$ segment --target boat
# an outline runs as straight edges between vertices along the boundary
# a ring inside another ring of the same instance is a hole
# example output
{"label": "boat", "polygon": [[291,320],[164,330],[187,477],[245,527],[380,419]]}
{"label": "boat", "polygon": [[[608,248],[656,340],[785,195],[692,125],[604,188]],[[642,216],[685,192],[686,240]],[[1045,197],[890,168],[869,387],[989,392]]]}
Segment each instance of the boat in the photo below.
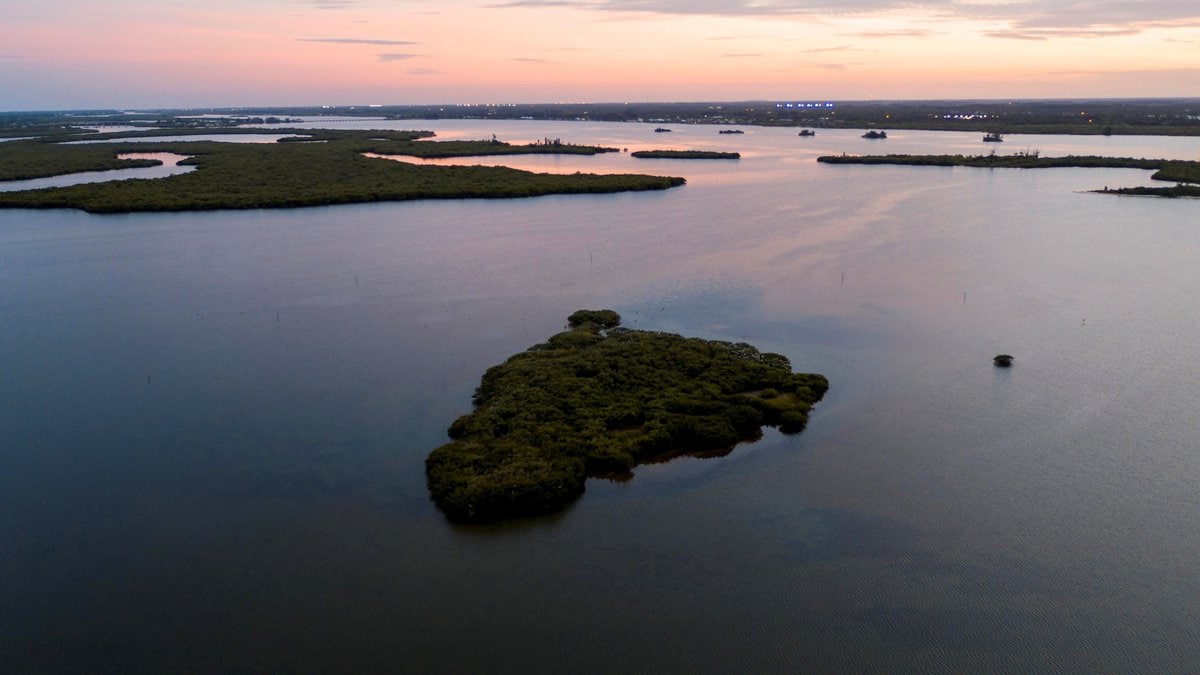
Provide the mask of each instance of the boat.
{"label": "boat", "polygon": [[811,136],[815,136],[815,131],[806,128],[801,130],[798,134],[798,136],[806,137]]}
{"label": "boat", "polygon": [[1003,138],[1001,134],[994,132],[988,132],[982,137],[983,142],[1003,142]]}
{"label": "boat", "polygon": [[745,132],[739,129],[723,129],[718,131],[719,134],[742,134]]}
{"label": "boat", "polygon": [[659,127],[654,129],[654,132],[657,133],[671,132],[673,130],[665,128]]}
{"label": "boat", "polygon": [[862,135],[862,138],[871,139],[886,139],[887,137],[886,131],[882,131],[870,130]]}

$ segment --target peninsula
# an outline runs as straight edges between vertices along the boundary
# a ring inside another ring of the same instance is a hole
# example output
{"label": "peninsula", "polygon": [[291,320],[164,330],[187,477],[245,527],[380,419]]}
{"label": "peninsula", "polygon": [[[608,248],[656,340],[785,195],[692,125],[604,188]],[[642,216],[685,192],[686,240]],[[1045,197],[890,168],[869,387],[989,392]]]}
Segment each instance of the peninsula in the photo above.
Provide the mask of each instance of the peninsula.
{"label": "peninsula", "polygon": [[583,492],[586,477],[628,473],[635,465],[677,455],[728,452],[739,442],[757,439],[764,425],[776,426],[785,433],[797,433],[805,427],[810,409],[824,395],[829,383],[821,374],[793,374],[789,360],[780,354],[762,353],[749,344],[702,340],[666,333],[620,328],[620,316],[612,310],[579,310],[569,317],[568,329],[486,371],[474,396],[475,411],[456,419],[447,430],[452,441],[433,450],[425,461],[431,499],[454,521],[484,521],[560,510]]}
{"label": "peninsula", "polygon": [[1174,187],[1142,187],[1093,190],[1101,193],[1163,196],[1167,197],[1200,196],[1200,161],[1091,156],[1041,157],[1037,151],[1003,155],[993,153],[985,155],[909,155],[899,154],[877,155],[834,155],[817,157],[818,162],[830,164],[904,165],[911,166],[962,166],[982,168],[1017,168],[1026,169],[1076,167],[1083,168],[1135,168],[1155,171],[1150,177],[1155,180],[1178,182]]}

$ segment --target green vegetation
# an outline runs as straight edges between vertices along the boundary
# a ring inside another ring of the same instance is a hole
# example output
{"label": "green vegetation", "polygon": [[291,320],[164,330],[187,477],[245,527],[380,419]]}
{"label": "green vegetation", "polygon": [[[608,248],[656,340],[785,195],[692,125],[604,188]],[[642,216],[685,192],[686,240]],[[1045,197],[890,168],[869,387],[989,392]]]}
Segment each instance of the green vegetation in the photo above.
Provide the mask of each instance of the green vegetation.
{"label": "green vegetation", "polygon": [[[877,155],[838,155],[818,157],[817,162],[833,164],[877,164],[931,166],[964,166],[984,168],[1055,168],[1070,167],[1160,169],[1168,160],[1093,156],[1042,157],[1036,152],[1023,152],[1010,155],[989,154],[985,155],[903,155],[899,154]],[[1184,164],[1200,164],[1192,161]]]}
{"label": "green vegetation", "polygon": [[161,161],[144,159],[119,159],[116,155],[128,152],[146,152],[146,148],[118,148],[102,145],[81,145],[63,146],[35,141],[9,141],[0,144],[0,181],[19,180],[40,178],[79,172],[124,169],[160,165]]}
{"label": "green vegetation", "polygon": [[[1151,179],[1200,184],[1200,162],[1154,159],[1090,156],[1042,157],[1035,151],[1004,155],[992,154],[971,156],[961,155],[842,155],[818,157],[818,162],[833,164],[847,164],[931,166],[965,166],[983,168],[1052,168],[1073,167],[1096,168],[1128,168],[1156,170]],[[1194,186],[1178,185],[1174,187],[1141,187],[1094,190],[1093,192],[1174,197],[1200,196],[1200,187]]]}
{"label": "green vegetation", "polygon": [[1200,184],[1200,162],[1196,161],[1169,161],[1164,163],[1152,177],[1157,180],[1182,182],[1189,183],[1196,183]]}
{"label": "green vegetation", "polygon": [[702,340],[665,333],[618,328],[620,317],[611,310],[580,310],[569,317],[570,328],[486,371],[474,396],[475,411],[454,421],[447,432],[452,441],[432,451],[425,462],[431,497],[450,519],[464,521],[489,520],[559,510],[583,492],[586,477],[627,472],[637,464],[674,454],[729,451],[737,442],[757,438],[763,425],[777,425],[785,434],[802,431],[812,405],[821,399],[829,384],[822,375],[792,373],[787,357],[760,352],[749,344]]}
{"label": "green vegetation", "polygon": [[734,152],[701,151],[693,150],[650,150],[648,151],[637,151],[630,153],[632,157],[641,158],[693,159],[740,159],[740,153]]}
{"label": "green vegetation", "polygon": [[[495,140],[442,142],[422,141],[430,132],[277,130],[281,133],[305,133],[308,138],[269,143],[228,143],[208,141],[154,141],[134,143],[115,139],[110,143],[66,145],[43,140],[0,143],[0,179],[30,178],[158,163],[116,159],[119,154],[133,152],[171,152],[190,156],[181,163],[196,165],[197,171],[153,180],[123,180],[35,190],[0,193],[0,208],[76,208],[98,213],[294,207],[412,199],[498,198],[665,189],[684,184],[684,178],[626,174],[541,174],[501,167],[420,165],[368,157],[364,153],[429,157],[543,153],[592,154],[610,149],[565,144],[554,141],[517,146]],[[214,133],[208,128],[189,133]]]}
{"label": "green vegetation", "polygon": [[1092,191],[1102,193],[1141,196],[1150,196],[1171,198],[1188,197],[1200,197],[1200,186],[1178,184],[1170,187],[1138,187],[1105,189]]}

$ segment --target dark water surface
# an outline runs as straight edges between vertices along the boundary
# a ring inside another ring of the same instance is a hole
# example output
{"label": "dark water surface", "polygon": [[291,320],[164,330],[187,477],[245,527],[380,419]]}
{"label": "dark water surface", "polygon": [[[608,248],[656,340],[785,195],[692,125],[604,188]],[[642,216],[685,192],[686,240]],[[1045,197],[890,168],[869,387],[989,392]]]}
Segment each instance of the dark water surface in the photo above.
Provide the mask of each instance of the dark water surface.
{"label": "dark water surface", "polygon": [[[881,149],[846,130],[802,139],[786,128],[719,136],[716,127],[682,127],[656,138],[651,125],[436,121],[400,124],[453,137],[600,143],[624,148],[687,147],[742,151],[739,162],[636,160],[627,155],[516,159],[511,166],[686,175],[689,185],[666,192],[194,214],[95,216],[69,211],[0,211],[0,671],[379,670],[461,672],[940,670],[1186,671],[1200,669],[1200,349],[1200,202],[1088,195],[1088,188],[1149,183],[1148,172],[1124,170],[993,170],[816,165],[817,154],[841,152],[987,152],[976,134],[894,132]],[[450,526],[427,500],[422,460],[462,412],[484,369],[552,334],[579,307],[615,307],[628,325],[752,343],[829,377],[833,386],[801,436],[770,434],[724,458],[641,467],[627,483],[591,481],[582,500],[558,516],[483,527]],[[1198,139],[1030,137],[1041,153],[1197,157]],[[1017,356],[1012,370],[992,368],[999,351]],[[1011,135],[1000,153],[1027,146]]]}

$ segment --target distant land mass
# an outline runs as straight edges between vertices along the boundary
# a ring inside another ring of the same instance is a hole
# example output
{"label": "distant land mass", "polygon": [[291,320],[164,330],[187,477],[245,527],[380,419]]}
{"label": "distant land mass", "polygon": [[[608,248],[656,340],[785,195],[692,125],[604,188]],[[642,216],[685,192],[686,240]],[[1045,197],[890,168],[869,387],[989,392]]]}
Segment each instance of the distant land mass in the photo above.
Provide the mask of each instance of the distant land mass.
{"label": "distant land mass", "polygon": [[1108,135],[1200,135],[1200,98],[1159,98],[1151,99],[1102,99],[833,101],[818,99],[782,99],[771,101],[703,102],[467,104],[311,107],[215,108],[179,110],[154,110],[130,114],[109,110],[0,113],[0,137],[20,135],[22,130],[42,125],[69,125],[78,117],[92,122],[96,115],[119,115],[121,124],[158,123],[164,114],[214,115],[226,117],[195,117],[182,121],[199,127],[253,123],[283,123],[297,116],[315,116],[345,118],[368,117],[396,120],[415,119],[515,119],[637,122],[660,124],[700,124],[778,126],[822,128],[872,128],[971,131],[975,132]]}

